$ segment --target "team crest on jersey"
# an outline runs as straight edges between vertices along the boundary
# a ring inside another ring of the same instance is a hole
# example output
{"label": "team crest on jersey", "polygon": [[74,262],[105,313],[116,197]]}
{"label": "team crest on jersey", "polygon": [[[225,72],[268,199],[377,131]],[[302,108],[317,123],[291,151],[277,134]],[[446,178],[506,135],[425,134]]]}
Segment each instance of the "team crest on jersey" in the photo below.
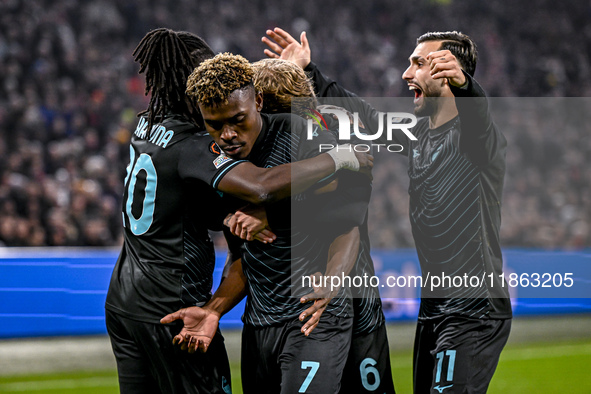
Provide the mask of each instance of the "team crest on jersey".
{"label": "team crest on jersey", "polygon": [[218,169],[223,165],[229,161],[233,160],[232,159],[224,154],[220,154],[213,162],[213,163],[217,170]]}
{"label": "team crest on jersey", "polygon": [[218,145],[217,145],[213,140],[209,146],[209,148],[210,152],[216,155],[220,155],[222,152]]}

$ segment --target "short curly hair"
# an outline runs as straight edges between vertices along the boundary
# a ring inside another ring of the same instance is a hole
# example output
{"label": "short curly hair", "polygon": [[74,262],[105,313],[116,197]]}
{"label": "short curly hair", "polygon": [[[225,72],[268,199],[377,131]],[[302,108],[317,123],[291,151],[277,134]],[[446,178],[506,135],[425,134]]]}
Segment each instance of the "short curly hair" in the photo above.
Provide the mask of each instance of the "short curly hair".
{"label": "short curly hair", "polygon": [[200,105],[209,106],[224,104],[228,102],[229,95],[236,90],[245,88],[253,85],[253,80],[254,72],[250,63],[242,56],[229,53],[221,53],[210,59],[204,61],[190,75],[187,82],[186,94],[196,100]]}
{"label": "short curly hair", "polygon": [[[307,108],[316,108],[317,102],[312,82],[301,67],[292,62],[280,59],[262,59],[252,64],[254,75],[253,83],[256,90],[263,93],[263,112],[268,113],[278,113],[293,112],[299,115],[305,113]],[[301,98],[298,100],[293,100],[292,104],[292,98]]]}

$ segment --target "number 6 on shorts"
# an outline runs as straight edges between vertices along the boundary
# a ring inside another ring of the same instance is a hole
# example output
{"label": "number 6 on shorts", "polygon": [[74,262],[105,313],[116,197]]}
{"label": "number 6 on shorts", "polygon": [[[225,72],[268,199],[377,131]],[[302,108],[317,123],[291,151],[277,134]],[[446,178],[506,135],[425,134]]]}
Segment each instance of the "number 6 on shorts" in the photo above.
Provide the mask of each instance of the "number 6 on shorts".
{"label": "number 6 on shorts", "polygon": [[[380,380],[379,371],[374,366],[378,363],[372,358],[366,358],[361,362],[360,367],[360,371],[362,382],[363,387],[368,391],[373,391],[377,389],[380,384]],[[368,375],[373,375],[374,383],[369,383]]]}
{"label": "number 6 on shorts", "polygon": [[301,364],[301,369],[305,369],[310,368],[310,371],[301,386],[298,392],[301,393],[305,393],[308,387],[313,379],[319,368],[320,363],[319,362],[309,361],[302,361]]}

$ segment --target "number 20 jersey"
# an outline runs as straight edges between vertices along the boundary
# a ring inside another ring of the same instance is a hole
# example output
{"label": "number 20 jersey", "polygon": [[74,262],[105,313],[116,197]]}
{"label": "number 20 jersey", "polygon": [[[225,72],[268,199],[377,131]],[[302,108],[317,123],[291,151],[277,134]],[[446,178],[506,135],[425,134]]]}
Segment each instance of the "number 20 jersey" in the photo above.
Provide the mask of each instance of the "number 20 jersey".
{"label": "number 20 jersey", "polygon": [[214,189],[225,174],[242,161],[235,161],[224,155],[206,133],[198,134],[198,129],[188,120],[178,115],[169,115],[152,128],[152,133],[147,132],[147,120],[141,118],[132,138],[130,148],[130,163],[127,169],[122,206],[124,233],[124,244],[112,275],[105,307],[114,312],[136,320],[157,323],[164,316],[182,307],[205,304],[211,296],[212,278],[215,260],[214,248],[208,234],[208,228],[219,229],[223,215],[219,196]]}

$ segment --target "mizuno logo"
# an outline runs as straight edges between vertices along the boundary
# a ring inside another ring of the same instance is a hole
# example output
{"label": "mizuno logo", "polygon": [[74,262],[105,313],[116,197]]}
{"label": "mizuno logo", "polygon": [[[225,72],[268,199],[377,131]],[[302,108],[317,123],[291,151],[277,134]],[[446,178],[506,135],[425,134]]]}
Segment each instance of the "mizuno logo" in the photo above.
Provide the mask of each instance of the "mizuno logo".
{"label": "mizuno logo", "polygon": [[222,377],[222,390],[223,390],[225,394],[232,394],[231,387],[228,383],[225,377]]}
{"label": "mizuno logo", "polygon": [[441,144],[437,149],[432,155],[432,161],[435,161],[436,158],[439,154],[442,148]]}
{"label": "mizuno logo", "polygon": [[433,388],[439,392],[439,393],[443,393],[444,390],[448,388],[450,388],[454,385],[453,384],[451,385],[442,387],[438,385]]}

